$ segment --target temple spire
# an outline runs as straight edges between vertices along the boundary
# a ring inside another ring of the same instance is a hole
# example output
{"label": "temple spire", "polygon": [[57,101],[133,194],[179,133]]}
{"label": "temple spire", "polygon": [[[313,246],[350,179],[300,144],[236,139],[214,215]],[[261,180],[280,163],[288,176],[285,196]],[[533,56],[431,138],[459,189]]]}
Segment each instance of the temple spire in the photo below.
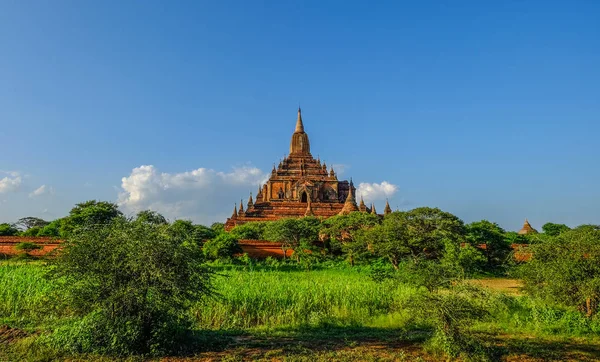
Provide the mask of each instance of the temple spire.
{"label": "temple spire", "polygon": [[298,114],[296,126],[295,131],[295,133],[304,133],[304,128],[301,113],[301,109],[299,106],[298,110]]}
{"label": "temple spire", "polygon": [[367,212],[367,208],[364,202],[362,195],[361,195],[360,199],[359,210],[362,212]]}
{"label": "temple spire", "polygon": [[377,215],[377,214],[374,203],[372,203],[371,206],[371,214],[376,215]]}
{"label": "temple spire", "polygon": [[310,144],[308,136],[305,132],[300,108],[298,108],[298,116],[295,129],[290,144],[290,157],[303,157],[310,156]]}
{"label": "temple spire", "polygon": [[241,198],[240,202],[239,213],[243,213],[244,212],[243,205],[243,201]]}
{"label": "temple spire", "polygon": [[386,200],[386,205],[384,209],[384,215],[387,215],[391,213],[392,212],[391,208],[387,199]]}
{"label": "temple spire", "polygon": [[237,218],[238,214],[237,211],[237,207],[235,203],[234,205],[234,209],[232,214],[231,219],[233,219]]}
{"label": "temple spire", "polygon": [[353,185],[352,180],[350,180],[349,189],[349,191],[346,200],[342,209],[339,214],[340,215],[346,215],[350,213],[355,211],[359,211],[359,209],[357,205],[352,191]]}
{"label": "temple spire", "polygon": [[247,209],[249,210],[252,206],[253,208],[253,203],[252,192],[250,192],[250,196],[247,204]]}

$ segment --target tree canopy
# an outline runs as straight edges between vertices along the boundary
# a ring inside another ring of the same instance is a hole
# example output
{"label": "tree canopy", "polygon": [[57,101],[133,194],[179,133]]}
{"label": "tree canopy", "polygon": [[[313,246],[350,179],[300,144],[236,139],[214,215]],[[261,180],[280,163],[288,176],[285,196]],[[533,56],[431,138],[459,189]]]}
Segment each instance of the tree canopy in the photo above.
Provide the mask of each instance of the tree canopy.
{"label": "tree canopy", "polygon": [[532,254],[531,260],[520,267],[521,276],[525,282],[526,290],[535,295],[552,302],[557,302],[564,305],[577,307],[589,316],[595,313],[600,299],[600,229],[592,227],[581,227],[573,230],[564,232],[541,243],[532,244],[529,249]]}
{"label": "tree canopy", "polygon": [[458,249],[465,236],[465,230],[464,223],[456,216],[436,208],[421,207],[406,212],[400,211],[393,212],[385,216],[382,224],[371,229],[369,233],[373,243],[372,247],[375,253],[387,258],[396,269],[403,258],[411,258],[415,263],[420,259],[439,259],[448,247]]}

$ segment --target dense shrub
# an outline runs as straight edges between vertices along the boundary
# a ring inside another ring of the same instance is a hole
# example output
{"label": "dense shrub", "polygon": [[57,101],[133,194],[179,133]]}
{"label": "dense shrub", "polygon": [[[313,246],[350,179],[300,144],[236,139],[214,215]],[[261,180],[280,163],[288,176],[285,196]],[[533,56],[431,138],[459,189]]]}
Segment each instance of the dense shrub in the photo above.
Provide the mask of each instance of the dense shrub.
{"label": "dense shrub", "polygon": [[10,224],[6,223],[2,223],[1,225],[0,223],[0,236],[13,236],[18,235],[19,231],[19,230]]}
{"label": "dense shrub", "polygon": [[529,249],[532,254],[531,260],[520,267],[520,274],[525,282],[526,290],[532,294],[549,302],[577,308],[590,316],[596,313],[600,299],[600,229],[593,226],[588,227],[580,227],[560,234],[543,242],[532,244]]}
{"label": "dense shrub", "polygon": [[208,259],[213,260],[226,259],[231,258],[235,254],[241,253],[242,251],[241,247],[239,246],[238,239],[232,235],[225,233],[223,233],[210,240],[203,244],[203,248],[204,254]]}
{"label": "dense shrub", "polygon": [[263,240],[264,240],[264,230],[266,226],[266,222],[251,222],[235,226],[230,232],[231,234],[238,239]]}
{"label": "dense shrub", "polygon": [[169,233],[166,225],[129,222],[121,218],[116,218],[110,222],[96,227],[79,228],[75,230],[54,262],[51,277],[61,285],[61,293],[57,297],[64,309],[70,311],[76,319],[56,332],[52,340],[56,347],[62,346],[72,352],[96,352],[118,355],[137,353],[152,354],[177,353],[190,344],[185,341],[191,324],[186,311],[192,302],[211,292],[210,273],[203,265],[202,253],[197,243],[189,235]]}

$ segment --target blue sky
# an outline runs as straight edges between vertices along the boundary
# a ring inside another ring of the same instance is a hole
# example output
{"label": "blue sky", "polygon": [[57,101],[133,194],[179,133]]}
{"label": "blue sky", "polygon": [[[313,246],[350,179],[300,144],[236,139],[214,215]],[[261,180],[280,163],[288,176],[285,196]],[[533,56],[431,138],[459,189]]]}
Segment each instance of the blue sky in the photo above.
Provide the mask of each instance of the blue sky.
{"label": "blue sky", "polygon": [[427,204],[455,213],[467,222],[487,218],[510,230],[519,229],[526,216],[537,229],[547,220],[569,224],[600,223],[600,145],[600,1],[428,1],[412,2],[294,1],[144,2],[138,1],[0,1],[0,222],[31,215],[51,219],[65,215],[75,203],[89,199],[118,201],[127,214],[148,206],[171,217],[188,217],[200,222],[221,221],[230,214],[234,202],[247,195],[288,150],[299,102],[314,155],[339,168],[344,178],[352,177],[381,211],[387,196],[393,208],[408,209]]}

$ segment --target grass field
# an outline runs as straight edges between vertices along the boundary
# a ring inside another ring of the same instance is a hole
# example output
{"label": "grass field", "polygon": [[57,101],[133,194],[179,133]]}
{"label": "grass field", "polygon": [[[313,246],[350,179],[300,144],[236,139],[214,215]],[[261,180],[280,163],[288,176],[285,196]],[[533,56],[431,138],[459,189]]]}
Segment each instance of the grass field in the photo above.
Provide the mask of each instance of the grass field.
{"label": "grass field", "polygon": [[[436,360],[436,356],[428,353],[422,343],[431,335],[431,326],[424,320],[415,319],[406,306],[420,291],[412,287],[388,281],[376,282],[369,277],[368,269],[334,266],[310,271],[297,269],[284,270],[273,268],[219,268],[215,283],[218,296],[207,299],[193,306],[191,312],[195,318],[197,328],[205,339],[205,349],[192,357],[165,359],[169,361],[214,360],[287,360],[291,361],[336,360],[396,360],[401,361]],[[519,294],[518,282],[505,279],[476,280],[471,283],[490,287],[490,318],[471,326],[471,332],[499,350],[504,360],[600,360],[600,321],[586,319],[576,312],[545,305]],[[0,361],[20,359],[41,360],[58,357],[42,349],[34,354],[35,339],[51,332],[64,316],[64,312],[51,307],[49,296],[53,286],[44,277],[45,265],[38,263],[0,263],[0,357]],[[108,360],[85,355],[84,359]]]}

